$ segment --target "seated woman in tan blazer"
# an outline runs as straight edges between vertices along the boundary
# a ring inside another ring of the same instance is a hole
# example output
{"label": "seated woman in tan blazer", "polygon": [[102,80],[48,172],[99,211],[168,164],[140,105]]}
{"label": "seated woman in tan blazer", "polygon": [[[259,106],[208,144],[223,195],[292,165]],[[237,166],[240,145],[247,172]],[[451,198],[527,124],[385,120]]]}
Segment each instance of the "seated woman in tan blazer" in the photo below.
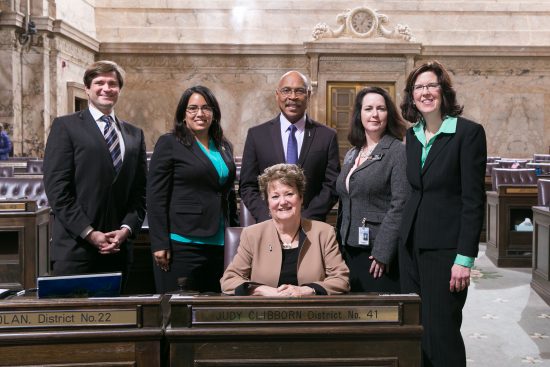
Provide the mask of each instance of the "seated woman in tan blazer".
{"label": "seated woman in tan blazer", "polygon": [[301,218],[301,210],[305,188],[305,177],[301,168],[292,164],[278,164],[267,168],[258,178],[261,194],[268,204],[271,220],[243,228],[237,253],[221,279],[221,288],[224,293],[240,295],[284,296],[299,297],[309,295],[325,295],[345,293],[349,291],[349,271],[342,258],[336,239],[334,228],[326,223]]}

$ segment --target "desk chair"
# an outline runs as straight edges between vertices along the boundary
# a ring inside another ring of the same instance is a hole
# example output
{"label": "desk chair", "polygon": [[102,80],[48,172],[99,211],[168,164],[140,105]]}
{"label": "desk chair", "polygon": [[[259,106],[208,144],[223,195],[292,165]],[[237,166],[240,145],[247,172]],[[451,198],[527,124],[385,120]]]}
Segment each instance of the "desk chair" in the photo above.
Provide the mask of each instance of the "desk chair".
{"label": "desk chair", "polygon": [[225,230],[224,255],[224,271],[230,263],[237,252],[238,247],[240,242],[240,237],[243,227],[226,227]]}
{"label": "desk chair", "polygon": [[0,166],[0,177],[13,177],[14,175],[14,168],[11,166]]}
{"label": "desk chair", "polygon": [[240,202],[240,209],[239,218],[241,227],[246,227],[257,223],[256,220],[252,214],[247,208],[242,200]]}
{"label": "desk chair", "polygon": [[35,200],[39,209],[48,205],[48,200],[45,191],[43,182],[41,177],[24,178],[20,177],[6,177],[0,179],[0,197],[2,197],[10,200],[25,199]]}
{"label": "desk chair", "polygon": [[492,187],[493,191],[499,191],[499,186],[536,186],[537,181],[537,177],[534,169],[530,168],[520,168],[516,169],[508,168],[493,168],[492,173]]}
{"label": "desk chair", "polygon": [[538,206],[543,206],[550,207],[550,179],[539,179],[538,182]]}
{"label": "desk chair", "polygon": [[27,163],[27,173],[38,174],[43,174],[43,160],[29,160]]}
{"label": "desk chair", "polygon": [[550,154],[533,154],[533,162],[550,162]]}
{"label": "desk chair", "polygon": [[528,160],[510,159],[509,160],[503,159],[496,162],[499,163],[499,168],[511,168],[514,166],[518,165],[518,168],[525,168],[527,163],[528,163]]}

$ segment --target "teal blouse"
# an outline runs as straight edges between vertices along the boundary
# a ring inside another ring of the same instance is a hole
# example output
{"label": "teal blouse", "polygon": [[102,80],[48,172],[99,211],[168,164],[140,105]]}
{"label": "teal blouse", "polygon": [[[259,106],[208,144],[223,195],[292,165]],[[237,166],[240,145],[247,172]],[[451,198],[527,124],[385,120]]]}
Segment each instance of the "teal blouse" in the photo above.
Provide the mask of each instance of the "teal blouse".
{"label": "teal blouse", "polygon": [[452,134],[456,133],[457,118],[448,116],[443,120],[442,124],[436,134],[427,142],[424,130],[425,124],[424,120],[421,120],[413,126],[413,131],[416,137],[422,145],[421,163],[421,167],[423,167],[429,152],[437,136],[443,133]]}

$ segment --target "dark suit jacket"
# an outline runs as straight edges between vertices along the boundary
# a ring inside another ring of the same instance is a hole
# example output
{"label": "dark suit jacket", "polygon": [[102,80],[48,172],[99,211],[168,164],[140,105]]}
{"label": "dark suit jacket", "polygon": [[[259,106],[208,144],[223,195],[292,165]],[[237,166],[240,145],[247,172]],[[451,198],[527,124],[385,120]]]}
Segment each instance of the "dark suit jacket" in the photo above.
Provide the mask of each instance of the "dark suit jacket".
{"label": "dark suit jacket", "polygon": [[[239,247],[235,256],[220,280],[222,291],[229,294],[234,294],[236,288],[245,283],[249,282],[267,285],[273,287],[278,286],[283,258],[283,252],[274,223],[270,220],[244,228],[241,234]],[[305,285],[313,283],[323,288],[327,294],[334,294],[347,293],[349,289],[349,271],[341,256],[333,227],[325,223],[303,219],[301,225],[306,237],[299,254],[297,274],[298,285]]]}
{"label": "dark suit jacket", "polygon": [[[302,213],[303,217],[324,221],[328,213],[334,205],[337,199],[335,189],[335,183],[340,169],[337,136],[333,129],[312,120],[308,117],[306,121],[303,144],[299,156],[298,165],[303,168],[306,178],[306,189],[304,197],[304,209]],[[269,219],[268,208],[259,191],[257,178],[267,167],[280,163],[285,163],[284,149],[281,136],[279,115],[273,119],[260,125],[249,129],[243,153],[240,177],[239,193],[246,206],[258,221],[263,221]]]}
{"label": "dark suit jacket", "polygon": [[[412,239],[419,248],[430,249],[457,249],[457,253],[465,256],[476,257],[478,252],[479,238],[484,216],[485,191],[484,182],[486,159],[486,139],[483,126],[459,116],[455,134],[439,134],[428,155],[423,168],[421,168],[421,156],[422,146],[414,134],[412,128],[408,130],[406,138],[407,166],[407,177],[412,188],[412,192],[404,210],[401,231],[403,242],[408,245]],[[414,237],[410,236],[414,231]]]}
{"label": "dark suit jacket", "polygon": [[150,162],[147,192],[148,218],[152,251],[170,249],[170,233],[175,233],[187,236],[205,237],[214,235],[218,231],[221,215],[226,219],[226,225],[238,226],[236,211],[236,200],[234,185],[236,169],[233,158],[231,146],[225,142],[219,150],[221,155],[229,169],[229,176],[224,184],[220,185],[217,172],[211,161],[203,152],[196,141],[188,147],[178,140],[173,133],[162,135],[157,142]]}
{"label": "dark suit jacket", "polygon": [[399,241],[399,231],[401,223],[403,207],[410,191],[405,172],[406,166],[405,146],[401,141],[389,135],[384,135],[372,153],[373,157],[378,155],[381,159],[369,160],[364,162],[355,170],[350,178],[349,193],[345,185],[346,178],[354,164],[359,151],[353,147],[346,155],[343,166],[336,185],[340,199],[338,227],[342,245],[358,246],[358,227],[362,227],[362,219],[366,217],[366,225],[369,229],[371,253],[376,259],[388,265],[396,254]]}
{"label": "dark suit jacket", "polygon": [[146,155],[144,137],[142,130],[124,121],[117,121],[125,143],[125,152],[120,172],[116,174],[106,142],[90,112],[86,110],[54,119],[46,146],[43,166],[45,190],[54,216],[51,254],[52,260],[90,260],[98,257],[98,250],[79,236],[88,225],[103,232],[119,229],[122,224],[129,225],[134,237],[139,232],[145,215]]}

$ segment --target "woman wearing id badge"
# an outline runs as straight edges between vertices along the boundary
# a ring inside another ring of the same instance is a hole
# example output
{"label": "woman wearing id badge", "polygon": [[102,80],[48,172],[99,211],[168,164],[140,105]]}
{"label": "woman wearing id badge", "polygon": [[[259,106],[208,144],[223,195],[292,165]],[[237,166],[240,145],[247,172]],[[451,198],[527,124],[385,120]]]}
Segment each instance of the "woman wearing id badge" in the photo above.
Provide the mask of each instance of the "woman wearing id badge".
{"label": "woman wearing id badge", "polygon": [[389,95],[384,89],[376,87],[368,87],[357,93],[348,139],[353,146],[346,154],[336,187],[340,199],[337,225],[341,248],[345,261],[350,270],[350,283],[352,292],[385,292],[396,293],[400,292],[399,273],[397,254],[400,227],[403,207],[410,191],[405,172],[406,164],[405,147],[402,140],[408,126],[401,117]]}

